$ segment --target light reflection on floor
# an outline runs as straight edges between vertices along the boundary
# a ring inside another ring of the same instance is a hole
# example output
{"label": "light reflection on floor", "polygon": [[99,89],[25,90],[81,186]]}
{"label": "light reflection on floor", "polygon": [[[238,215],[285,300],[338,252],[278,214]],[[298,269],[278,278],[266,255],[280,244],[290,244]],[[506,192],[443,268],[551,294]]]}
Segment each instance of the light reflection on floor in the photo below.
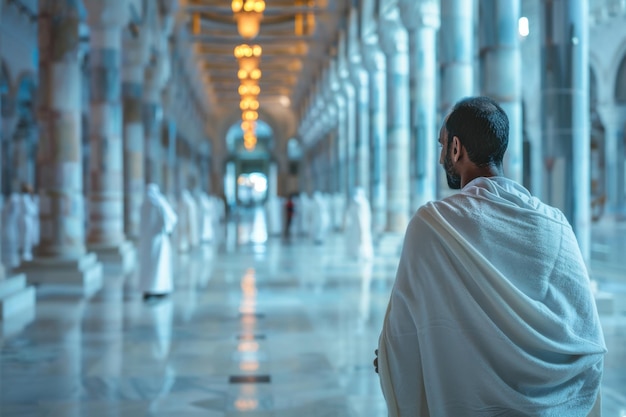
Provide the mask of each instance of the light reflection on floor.
{"label": "light reflection on floor", "polygon": [[[39,297],[36,320],[20,333],[0,342],[0,416],[168,416],[385,417],[386,413],[376,374],[372,370],[371,362],[398,259],[379,256],[372,263],[360,264],[345,259],[343,235],[334,233],[322,246],[314,245],[310,238],[294,237],[288,243],[267,234],[262,210],[241,210],[238,222],[227,224],[228,234],[219,250],[206,246],[176,257],[175,293],[167,299],[146,304],[133,289],[133,278],[107,276],[105,289],[88,301],[64,297]],[[602,317],[609,349],[603,386],[603,417],[626,417],[626,303],[622,302],[620,288],[626,287],[626,272],[621,261],[626,250],[626,224],[595,226],[592,267],[602,289],[616,289],[617,312]]]}

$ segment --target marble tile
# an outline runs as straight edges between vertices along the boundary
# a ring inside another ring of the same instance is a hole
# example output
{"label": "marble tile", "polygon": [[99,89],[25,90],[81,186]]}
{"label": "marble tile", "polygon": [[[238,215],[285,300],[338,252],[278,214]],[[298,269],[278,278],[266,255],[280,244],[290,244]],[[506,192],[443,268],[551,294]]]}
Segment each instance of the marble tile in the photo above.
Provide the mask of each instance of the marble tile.
{"label": "marble tile", "polygon": [[[0,339],[0,417],[155,416],[258,417],[387,417],[386,409],[372,361],[398,260],[387,255],[363,265],[345,258],[343,235],[333,233],[322,247],[314,245],[306,238],[293,238],[289,244],[272,237],[259,244],[250,236],[258,227],[234,225],[228,229],[247,236],[233,236],[227,248],[202,247],[189,254],[176,254],[175,293],[163,300],[146,304],[136,290],[136,275],[106,277],[104,289],[89,299],[79,299],[69,293],[39,293],[35,320],[13,336]],[[606,357],[603,390],[603,416],[626,417],[626,296],[613,316],[601,316],[609,351]],[[626,252],[626,226],[618,225],[595,224],[591,265],[601,289],[626,295],[626,269],[620,262]],[[270,376],[268,383],[229,383],[230,376]]]}

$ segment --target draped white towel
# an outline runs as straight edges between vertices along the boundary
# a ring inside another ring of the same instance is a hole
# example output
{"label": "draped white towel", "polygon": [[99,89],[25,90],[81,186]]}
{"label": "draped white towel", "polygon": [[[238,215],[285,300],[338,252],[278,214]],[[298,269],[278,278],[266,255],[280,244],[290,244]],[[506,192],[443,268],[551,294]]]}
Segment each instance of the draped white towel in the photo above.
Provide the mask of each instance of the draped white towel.
{"label": "draped white towel", "polygon": [[542,203],[521,186],[503,177],[476,178],[456,194],[438,202],[431,202],[420,208],[408,226],[397,274],[379,342],[379,371],[382,388],[391,417],[460,416],[588,416],[598,396],[606,348],[586,268],[572,229],[561,212]]}

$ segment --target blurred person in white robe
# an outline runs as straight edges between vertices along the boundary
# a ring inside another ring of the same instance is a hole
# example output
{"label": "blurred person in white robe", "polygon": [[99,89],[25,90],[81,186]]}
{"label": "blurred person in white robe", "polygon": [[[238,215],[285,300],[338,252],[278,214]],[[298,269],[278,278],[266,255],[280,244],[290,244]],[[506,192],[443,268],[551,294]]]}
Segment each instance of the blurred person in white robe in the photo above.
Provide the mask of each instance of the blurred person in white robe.
{"label": "blurred person in white robe", "polygon": [[212,243],[215,237],[214,222],[214,216],[216,216],[215,209],[212,200],[205,191],[198,191],[196,197],[198,205],[200,236],[200,241],[204,243]]}
{"label": "blurred person in white robe", "polygon": [[313,208],[313,199],[306,193],[300,193],[300,202],[299,207],[300,207],[298,220],[300,232],[301,235],[311,237],[313,236],[313,229],[312,225],[313,221],[312,217],[313,213],[312,206]]}
{"label": "blurred person in white robe", "polygon": [[409,223],[374,362],[390,416],[428,417],[433,416],[557,416],[580,417],[600,415],[600,390],[606,346],[586,266],[571,225],[561,211],[543,203],[514,181],[503,176],[503,159],[508,143],[509,122],[506,113],[494,100],[484,97],[470,97],[457,103],[442,125],[439,138],[441,146],[440,162],[444,167],[449,187],[461,191],[439,201],[429,202],[420,208]]}
{"label": "blurred person in white robe", "polygon": [[200,232],[198,220],[198,207],[195,200],[191,194],[190,190],[184,189],[181,195],[182,202],[186,209],[187,217],[187,230],[190,248],[192,249],[196,248],[199,244],[200,240]]}
{"label": "blurred person in white robe", "polygon": [[273,195],[269,195],[267,201],[265,205],[265,209],[267,220],[268,235],[276,237],[282,235],[283,213],[283,204],[281,199],[277,196],[272,194]]}
{"label": "blurred person in white robe", "polygon": [[40,209],[40,200],[38,194],[34,193],[32,197],[33,202],[36,209],[36,213],[34,217],[34,229],[33,227],[34,234],[33,239],[33,243],[35,247],[39,245],[40,241],[40,221],[39,217]]}
{"label": "blurred person in white robe", "polygon": [[315,191],[308,207],[311,223],[310,230],[311,236],[315,244],[319,245],[324,243],[327,237],[331,225],[330,218],[330,213],[326,197],[319,191]]}
{"label": "blurred person in white robe", "polygon": [[146,188],[146,194],[141,209],[139,245],[139,285],[145,299],[165,296],[173,291],[172,246],[170,240],[170,236],[177,224],[178,218],[175,212],[160,191],[157,184],[149,184]]}
{"label": "blurred person in white robe", "polygon": [[20,245],[19,250],[21,259],[27,261],[33,260],[33,255],[32,251],[34,246],[35,246],[38,233],[36,229],[37,225],[38,208],[33,198],[32,188],[25,184],[23,184],[20,196],[19,208],[18,227],[20,238]]}
{"label": "blurred person in white robe", "polygon": [[214,214],[213,219],[213,223],[215,238],[214,246],[220,245],[225,239],[226,221],[226,204],[224,199],[216,195],[210,195],[211,200],[213,205]]}
{"label": "blurred person in white robe", "polygon": [[171,202],[171,206],[176,208],[178,219],[177,227],[175,229],[172,235],[173,246],[177,252],[186,252],[190,250],[189,237],[189,223],[188,219],[189,215],[186,204],[183,202],[182,195],[177,197],[172,197],[168,200]]}
{"label": "blurred person in white robe", "polygon": [[20,263],[20,250],[22,243],[20,228],[19,226],[22,208],[22,199],[19,193],[13,192],[9,197],[4,200],[4,205],[2,211],[2,263],[9,269],[18,267]]}
{"label": "blurred person in white robe", "polygon": [[355,190],[353,197],[350,201],[346,214],[345,241],[347,253],[350,258],[360,260],[367,260],[373,258],[373,248],[371,228],[371,209],[363,188],[358,186]]}

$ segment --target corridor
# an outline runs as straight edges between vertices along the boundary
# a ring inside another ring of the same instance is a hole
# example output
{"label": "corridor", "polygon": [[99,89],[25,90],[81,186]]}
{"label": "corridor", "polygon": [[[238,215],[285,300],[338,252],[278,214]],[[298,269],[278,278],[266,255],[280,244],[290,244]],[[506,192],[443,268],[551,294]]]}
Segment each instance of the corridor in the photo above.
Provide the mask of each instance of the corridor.
{"label": "corridor", "polygon": [[[262,211],[242,212],[237,223],[226,224],[226,238],[219,248],[207,246],[176,258],[175,292],[167,299],[144,302],[136,288],[135,277],[105,276],[105,287],[90,299],[69,297],[68,293],[39,288],[35,320],[24,329],[0,342],[0,417],[163,416],[385,417],[386,409],[372,365],[373,355],[395,272],[397,258],[378,254],[372,264],[361,264],[346,259],[344,235],[333,232],[322,246],[305,237],[295,237],[288,241],[267,235]],[[617,261],[626,248],[625,222],[597,224],[593,230],[592,267],[599,271],[600,290],[607,289],[616,294],[616,312],[601,316],[609,349],[603,386],[603,416],[626,417],[626,303],[618,295],[626,296],[626,268]]]}

